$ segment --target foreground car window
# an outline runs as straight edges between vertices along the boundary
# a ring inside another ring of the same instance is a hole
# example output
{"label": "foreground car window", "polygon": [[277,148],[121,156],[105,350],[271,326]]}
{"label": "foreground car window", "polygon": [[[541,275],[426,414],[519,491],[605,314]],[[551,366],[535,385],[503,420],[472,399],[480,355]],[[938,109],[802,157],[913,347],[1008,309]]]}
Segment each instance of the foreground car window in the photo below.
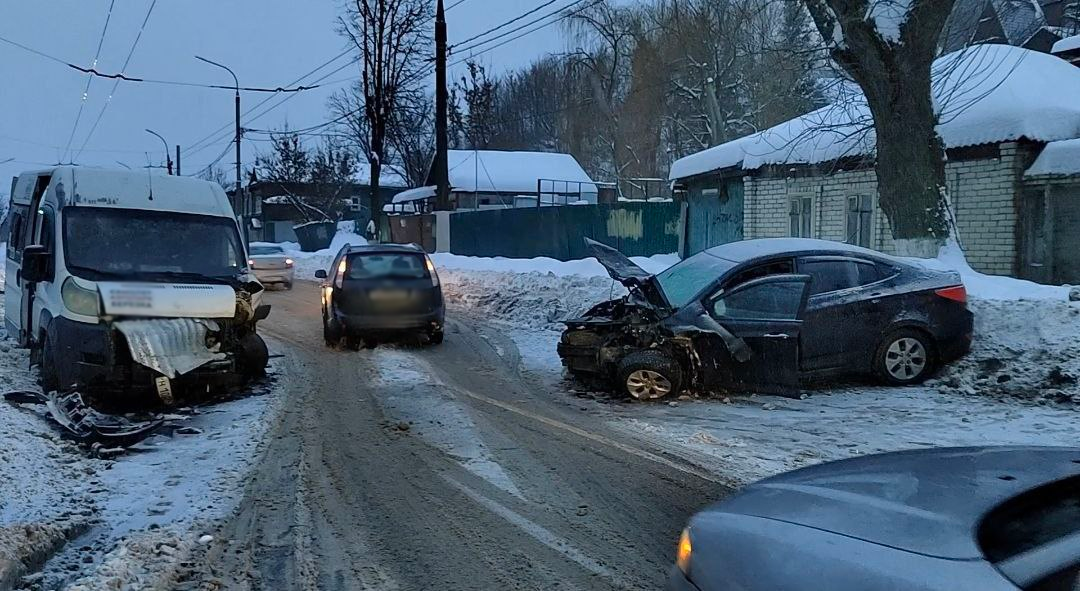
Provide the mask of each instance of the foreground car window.
{"label": "foreground car window", "polygon": [[777,282],[749,287],[718,298],[713,305],[714,313],[719,317],[739,319],[795,320],[797,317],[802,297],[803,285],[796,282]]}
{"label": "foreground car window", "polygon": [[376,255],[363,255],[350,257],[346,279],[379,279],[388,278],[421,279],[429,277],[423,257],[411,254],[380,254]]}
{"label": "foreground car window", "polygon": [[703,252],[677,264],[657,275],[656,278],[670,305],[674,308],[679,308],[685,305],[726,272],[733,267],[734,263]]}
{"label": "foreground car window", "polygon": [[870,263],[862,263],[854,261],[830,260],[811,260],[804,262],[800,265],[801,270],[812,277],[811,286],[811,295],[832,292],[868,284],[876,281],[880,278],[876,267]]}

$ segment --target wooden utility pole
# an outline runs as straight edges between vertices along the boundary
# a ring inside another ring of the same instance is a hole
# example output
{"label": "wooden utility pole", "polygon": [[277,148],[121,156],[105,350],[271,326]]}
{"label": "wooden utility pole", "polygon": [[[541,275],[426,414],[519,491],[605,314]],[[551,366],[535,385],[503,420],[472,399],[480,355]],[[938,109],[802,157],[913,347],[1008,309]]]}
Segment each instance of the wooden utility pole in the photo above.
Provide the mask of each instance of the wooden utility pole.
{"label": "wooden utility pole", "polygon": [[433,164],[436,189],[436,210],[450,210],[449,200],[447,119],[448,105],[447,72],[447,36],[443,0],[438,0],[435,24],[436,78],[436,152]]}

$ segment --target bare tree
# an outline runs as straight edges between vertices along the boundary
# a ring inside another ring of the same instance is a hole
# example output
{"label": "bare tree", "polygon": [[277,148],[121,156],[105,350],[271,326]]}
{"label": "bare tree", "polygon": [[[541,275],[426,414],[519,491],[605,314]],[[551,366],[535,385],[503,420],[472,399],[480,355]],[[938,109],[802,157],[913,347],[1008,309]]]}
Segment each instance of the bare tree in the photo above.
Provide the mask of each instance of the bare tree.
{"label": "bare tree", "polygon": [[225,188],[231,187],[235,182],[229,178],[224,169],[217,165],[213,165],[204,169],[198,176],[200,179],[216,183]]}
{"label": "bare tree", "polygon": [[466,143],[467,149],[487,149],[499,132],[499,127],[495,118],[495,107],[500,86],[498,81],[489,77],[484,67],[476,62],[471,60],[467,62],[468,76],[463,76],[453,89],[451,101],[455,105],[449,112],[449,121],[452,131],[451,136],[460,136]]}
{"label": "bare tree", "polygon": [[432,97],[418,91],[396,111],[392,126],[389,131],[389,140],[403,176],[411,187],[423,186],[426,182],[435,152],[434,119],[434,107]]}
{"label": "bare tree", "polygon": [[431,4],[425,0],[354,0],[347,6],[347,14],[340,19],[342,33],[357,49],[361,70],[357,98],[362,98],[363,104],[357,106],[363,116],[353,129],[359,134],[357,143],[363,150],[371,169],[372,217],[378,226],[383,206],[379,189],[381,170],[386,157],[390,130],[396,113],[411,90],[419,85],[427,72],[425,59],[430,53],[430,36],[428,29],[431,22]]}
{"label": "bare tree", "polygon": [[953,6],[953,0],[802,0],[807,6],[832,58],[861,88],[872,116],[876,138],[876,166],[880,205],[887,217],[899,253],[934,257],[937,247],[947,238],[949,231],[945,174],[945,146],[936,129],[938,121],[931,90],[932,67],[942,29]]}

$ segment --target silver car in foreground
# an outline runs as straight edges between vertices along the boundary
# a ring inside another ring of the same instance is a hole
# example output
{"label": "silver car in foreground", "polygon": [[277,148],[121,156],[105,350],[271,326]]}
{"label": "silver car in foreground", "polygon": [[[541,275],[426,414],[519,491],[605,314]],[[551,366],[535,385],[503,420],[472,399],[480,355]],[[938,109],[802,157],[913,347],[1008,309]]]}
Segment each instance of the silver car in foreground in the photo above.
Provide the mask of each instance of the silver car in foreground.
{"label": "silver car in foreground", "polygon": [[801,590],[1070,591],[1080,590],[1080,448],[990,447],[929,449],[860,457],[794,471],[750,485],[734,496],[694,516],[678,543],[676,564],[669,575],[668,590],[716,591]]}
{"label": "silver car in foreground", "polygon": [[281,285],[291,290],[294,279],[294,261],[288,257],[282,247],[277,244],[254,242],[250,244],[248,266],[262,285],[276,284]]}

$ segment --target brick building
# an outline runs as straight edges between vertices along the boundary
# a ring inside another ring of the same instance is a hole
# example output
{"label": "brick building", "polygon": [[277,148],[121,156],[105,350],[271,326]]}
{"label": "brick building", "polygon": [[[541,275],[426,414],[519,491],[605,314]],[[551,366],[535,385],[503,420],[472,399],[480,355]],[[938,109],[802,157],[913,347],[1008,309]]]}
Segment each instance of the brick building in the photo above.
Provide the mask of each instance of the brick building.
{"label": "brick building", "polygon": [[[1048,174],[1042,154],[1046,148],[1080,136],[1080,103],[1068,97],[1080,95],[1080,70],[1054,56],[1002,45],[983,45],[941,59],[934,67],[945,73],[935,78],[935,92],[943,112],[951,108],[939,97],[976,96],[938,126],[947,147],[946,178],[957,232],[972,267],[985,273],[1022,276],[1042,282],[1080,282],[1080,265],[1063,259],[1080,259],[1080,207],[1074,217],[1073,208],[1080,203],[1080,161],[1072,172],[1059,164]],[[888,221],[879,207],[873,157],[874,132],[854,133],[871,122],[864,102],[833,105],[761,132],[681,159],[673,164],[670,176],[683,198],[681,253],[685,256],[730,240],[791,236],[813,237],[855,243],[885,252],[894,252]],[[952,62],[969,59],[987,64],[984,74],[970,74],[972,69]],[[1056,161],[1080,158],[1080,150],[1057,156]],[[951,73],[965,71],[964,80]]]}

